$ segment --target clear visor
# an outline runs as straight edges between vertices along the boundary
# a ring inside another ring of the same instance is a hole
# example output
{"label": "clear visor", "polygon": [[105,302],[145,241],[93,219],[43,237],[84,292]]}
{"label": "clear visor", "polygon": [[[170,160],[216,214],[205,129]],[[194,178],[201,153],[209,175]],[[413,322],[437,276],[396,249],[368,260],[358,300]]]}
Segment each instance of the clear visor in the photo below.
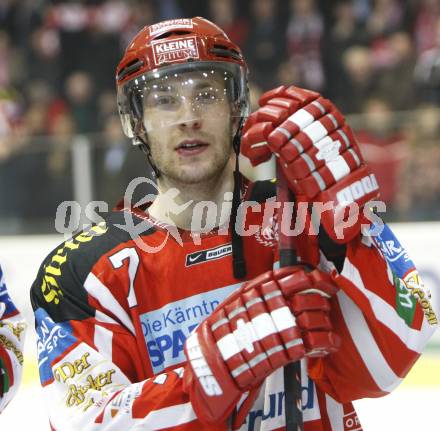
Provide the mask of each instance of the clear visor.
{"label": "clear visor", "polygon": [[234,121],[234,117],[246,117],[248,113],[248,97],[244,71],[239,65],[225,62],[196,62],[167,67],[139,76],[120,87],[118,91],[118,103],[125,134],[132,138],[139,134],[182,125],[193,125],[202,124],[205,119],[214,119],[220,121]]}

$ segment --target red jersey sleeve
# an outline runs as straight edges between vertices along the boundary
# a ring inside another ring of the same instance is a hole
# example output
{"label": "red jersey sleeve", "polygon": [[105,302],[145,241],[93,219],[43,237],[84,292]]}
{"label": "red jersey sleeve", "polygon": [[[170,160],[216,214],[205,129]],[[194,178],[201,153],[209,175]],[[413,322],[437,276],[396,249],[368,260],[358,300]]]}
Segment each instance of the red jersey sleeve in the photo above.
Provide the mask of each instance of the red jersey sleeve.
{"label": "red jersey sleeve", "polygon": [[336,331],[342,338],[342,347],[338,352],[323,358],[309,360],[309,373],[321,389],[340,402],[346,402],[364,397],[377,397],[387,394],[399,384],[418,358],[438,323],[438,315],[430,302],[428,291],[423,285],[413,263],[404,249],[386,224],[383,232],[377,237],[364,237],[353,241],[348,245],[342,270],[335,278],[341,290],[334,299],[332,321]]}

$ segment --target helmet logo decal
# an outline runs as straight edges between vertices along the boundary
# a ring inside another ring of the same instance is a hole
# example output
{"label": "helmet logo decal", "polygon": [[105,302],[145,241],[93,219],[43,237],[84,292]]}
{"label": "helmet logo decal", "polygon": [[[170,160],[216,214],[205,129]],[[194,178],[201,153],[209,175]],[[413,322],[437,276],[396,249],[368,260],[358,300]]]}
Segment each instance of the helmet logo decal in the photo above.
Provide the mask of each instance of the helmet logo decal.
{"label": "helmet logo decal", "polygon": [[193,24],[191,19],[173,19],[154,24],[150,26],[150,37],[160,33],[176,29],[180,29],[184,28],[193,29]]}
{"label": "helmet logo decal", "polygon": [[195,35],[194,36],[186,37],[175,39],[171,41],[156,41],[152,43],[154,62],[156,66],[167,62],[182,61],[190,58],[199,59],[199,54]]}

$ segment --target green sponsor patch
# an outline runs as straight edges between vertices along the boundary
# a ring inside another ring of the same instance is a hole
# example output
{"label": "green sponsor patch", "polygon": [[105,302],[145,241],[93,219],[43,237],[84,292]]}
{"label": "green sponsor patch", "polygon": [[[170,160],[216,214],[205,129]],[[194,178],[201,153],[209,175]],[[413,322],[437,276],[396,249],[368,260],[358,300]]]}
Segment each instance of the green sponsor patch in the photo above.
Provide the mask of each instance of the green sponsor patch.
{"label": "green sponsor patch", "polygon": [[10,385],[10,379],[8,374],[6,371],[6,367],[2,359],[0,357],[0,383],[2,380],[2,392],[3,394],[9,391]]}
{"label": "green sponsor patch", "polygon": [[407,288],[403,280],[401,280],[393,271],[393,282],[396,288],[396,310],[399,316],[405,321],[408,326],[412,325],[416,308],[417,301],[411,293]]}

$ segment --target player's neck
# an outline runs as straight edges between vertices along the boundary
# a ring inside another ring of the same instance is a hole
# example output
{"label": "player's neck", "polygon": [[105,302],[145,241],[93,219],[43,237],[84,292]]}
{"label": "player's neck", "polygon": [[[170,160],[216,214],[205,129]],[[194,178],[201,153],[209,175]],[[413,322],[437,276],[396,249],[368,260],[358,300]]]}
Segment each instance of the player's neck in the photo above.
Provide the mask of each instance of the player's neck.
{"label": "player's neck", "polygon": [[232,170],[227,167],[220,177],[202,183],[192,184],[182,184],[163,178],[158,182],[158,195],[148,210],[151,216],[160,221],[170,224],[170,223],[182,229],[198,231],[202,229],[206,226],[215,227],[220,226],[229,221],[232,198],[233,187],[234,183]]}

